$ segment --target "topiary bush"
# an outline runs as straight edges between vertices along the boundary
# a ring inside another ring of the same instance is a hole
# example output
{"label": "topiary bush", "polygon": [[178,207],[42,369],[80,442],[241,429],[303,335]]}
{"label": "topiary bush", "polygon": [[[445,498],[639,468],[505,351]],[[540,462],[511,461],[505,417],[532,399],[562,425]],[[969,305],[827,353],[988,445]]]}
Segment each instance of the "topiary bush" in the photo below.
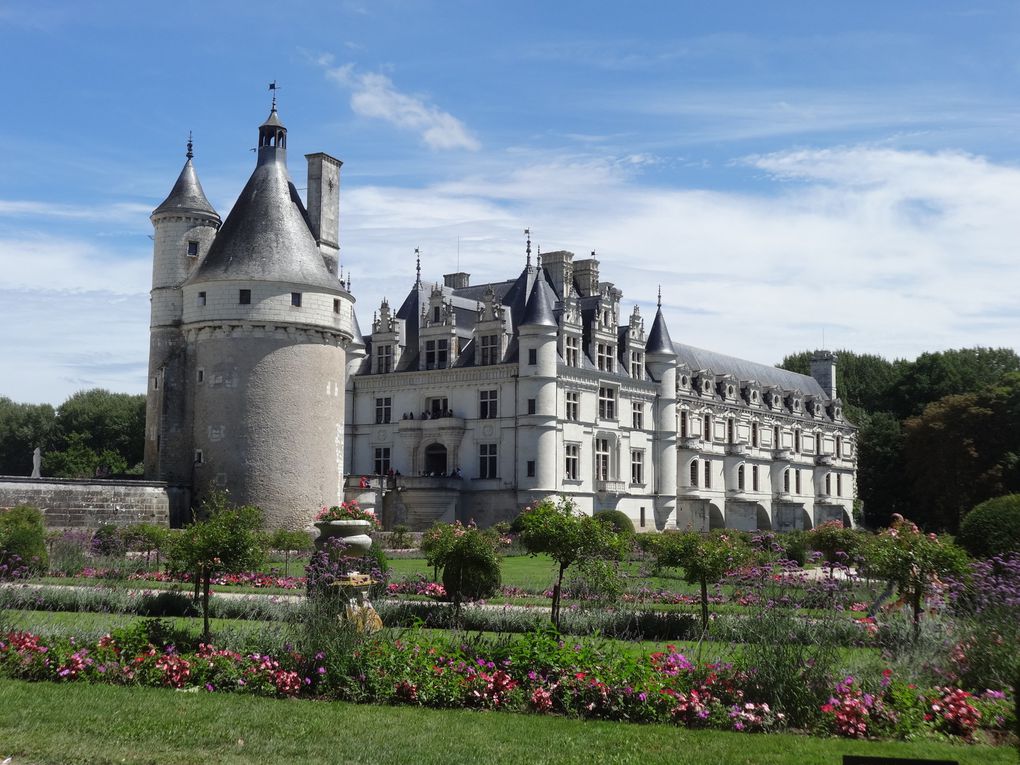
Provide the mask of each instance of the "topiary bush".
{"label": "topiary bush", "polygon": [[473,527],[455,527],[453,542],[446,555],[443,570],[443,584],[448,594],[456,604],[463,600],[476,600],[491,597],[497,593],[501,585],[500,562],[496,547],[497,539],[494,535],[483,532]]}
{"label": "topiary bush", "polygon": [[976,558],[988,558],[1012,552],[1020,552],[1020,494],[1011,494],[987,500],[979,504],[966,514],[961,523],[957,541],[969,554]]}
{"label": "topiary bush", "polygon": [[610,509],[594,512],[594,518],[610,525],[614,532],[619,534],[623,533],[632,534],[636,532],[632,521],[626,514],[619,510]]}
{"label": "topiary bush", "polygon": [[46,535],[43,514],[38,509],[24,504],[7,510],[0,510],[0,566],[4,571],[11,572],[22,569],[34,573],[46,571],[48,563],[46,544]]}

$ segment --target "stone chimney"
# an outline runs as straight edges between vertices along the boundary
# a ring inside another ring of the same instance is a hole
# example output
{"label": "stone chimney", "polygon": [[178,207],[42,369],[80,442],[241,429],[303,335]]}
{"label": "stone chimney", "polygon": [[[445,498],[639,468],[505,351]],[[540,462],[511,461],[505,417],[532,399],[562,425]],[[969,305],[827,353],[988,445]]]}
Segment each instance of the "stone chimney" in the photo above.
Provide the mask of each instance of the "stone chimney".
{"label": "stone chimney", "polygon": [[574,254],[568,251],[560,251],[542,253],[542,264],[549,275],[553,287],[556,293],[561,299],[566,297],[573,282],[573,266],[572,262]]}
{"label": "stone chimney", "polygon": [[324,261],[331,273],[338,274],[339,240],[339,202],[341,161],[322,152],[306,155],[308,165],[307,184],[307,212],[311,231],[316,240]]}
{"label": "stone chimney", "polygon": [[818,382],[828,399],[835,399],[837,395],[836,382],[836,370],[837,356],[833,352],[824,350],[816,350],[813,354],[810,361],[810,376]]}
{"label": "stone chimney", "polygon": [[467,288],[469,285],[470,274],[463,272],[457,272],[444,275],[444,285],[449,288],[454,289],[460,289]]}

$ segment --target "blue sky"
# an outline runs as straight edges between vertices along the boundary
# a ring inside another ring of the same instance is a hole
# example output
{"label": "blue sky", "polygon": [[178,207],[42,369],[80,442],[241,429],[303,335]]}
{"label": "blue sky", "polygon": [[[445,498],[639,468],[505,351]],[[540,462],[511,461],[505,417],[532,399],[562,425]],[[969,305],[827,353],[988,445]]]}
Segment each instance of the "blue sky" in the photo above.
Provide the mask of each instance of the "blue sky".
{"label": "blue sky", "polygon": [[341,200],[343,267],[351,270],[363,327],[384,295],[398,301],[413,279],[413,249],[422,247],[425,278],[439,279],[459,265],[477,282],[511,277],[522,267],[524,227],[544,250],[598,251],[604,278],[623,288],[625,305],[651,315],[659,282],[673,339],[773,364],[796,350],[825,344],[895,357],[948,347],[1020,344],[1020,310],[1010,288],[1020,280],[1020,51],[1020,4],[1012,2],[702,3],[275,2],[0,2],[4,167],[0,178],[0,396],[57,403],[77,389],[96,386],[134,392],[144,391],[151,254],[149,212],[165,196],[180,170],[188,131],[195,131],[196,165],[209,198],[224,218],[252,168],[256,128],[268,111],[267,82],[279,81],[280,114],[290,131],[290,173],[304,187],[303,153],[326,151],[344,160]]}

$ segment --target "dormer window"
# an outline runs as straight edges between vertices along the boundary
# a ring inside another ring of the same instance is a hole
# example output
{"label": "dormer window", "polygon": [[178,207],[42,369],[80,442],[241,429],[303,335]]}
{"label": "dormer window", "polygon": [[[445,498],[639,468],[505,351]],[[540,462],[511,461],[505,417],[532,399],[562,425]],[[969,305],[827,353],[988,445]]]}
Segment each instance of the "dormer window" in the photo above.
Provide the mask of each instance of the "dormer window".
{"label": "dormer window", "polygon": [[441,306],[433,306],[433,323],[439,323],[441,319]]}
{"label": "dormer window", "polygon": [[480,357],[479,361],[480,365],[491,365],[499,362],[499,335],[484,335],[479,338]]}
{"label": "dormer window", "polygon": [[393,350],[392,346],[387,344],[378,346],[375,353],[376,363],[376,373],[388,373],[392,371],[393,359]]}
{"label": "dormer window", "polygon": [[733,397],[734,393],[734,386],[730,385],[726,387],[726,393],[727,397]]}
{"label": "dormer window", "polygon": [[758,395],[757,391],[751,391],[751,401],[756,403],[758,399]]}
{"label": "dormer window", "polygon": [[600,371],[614,372],[614,365],[613,361],[615,353],[615,345],[606,343],[597,343],[597,366]]}
{"label": "dormer window", "polygon": [[710,380],[705,380],[703,387],[704,392],[706,393],[710,393],[712,389],[712,385]]}
{"label": "dormer window", "polygon": [[632,378],[640,380],[644,378],[644,367],[643,354],[638,351],[631,351],[630,356],[630,375]]}
{"label": "dormer window", "polygon": [[425,368],[428,370],[446,368],[448,363],[449,343],[447,339],[440,339],[438,340],[427,340],[425,344]]}
{"label": "dormer window", "polygon": [[576,367],[580,367],[580,338],[576,337],[567,337],[565,340],[565,348],[566,362],[568,366]]}
{"label": "dormer window", "polygon": [[688,386],[689,380],[687,376],[688,375],[682,375],[680,379],[680,383],[682,387],[686,388]]}

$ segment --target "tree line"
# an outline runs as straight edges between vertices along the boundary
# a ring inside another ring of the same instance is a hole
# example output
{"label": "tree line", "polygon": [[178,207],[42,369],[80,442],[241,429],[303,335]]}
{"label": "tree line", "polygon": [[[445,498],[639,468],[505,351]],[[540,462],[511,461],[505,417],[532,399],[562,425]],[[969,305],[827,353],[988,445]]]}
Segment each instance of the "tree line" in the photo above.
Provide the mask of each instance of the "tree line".
{"label": "tree line", "polygon": [[145,417],[145,395],[116,394],[101,388],[76,392],[56,408],[48,404],[17,403],[8,398],[0,397],[0,475],[30,476],[33,466],[33,450],[38,447],[42,450],[42,475],[47,477],[84,478],[132,475],[142,475]]}
{"label": "tree line", "polygon": [[[1011,348],[976,348],[924,353],[912,361],[900,359],[891,361],[876,355],[838,350],[837,391],[849,420],[859,428],[858,489],[866,525],[887,526],[895,512],[912,519],[927,529],[957,533],[962,517],[977,504],[989,498],[1020,491],[1020,357]],[[778,366],[808,375],[810,351],[789,355]]]}

